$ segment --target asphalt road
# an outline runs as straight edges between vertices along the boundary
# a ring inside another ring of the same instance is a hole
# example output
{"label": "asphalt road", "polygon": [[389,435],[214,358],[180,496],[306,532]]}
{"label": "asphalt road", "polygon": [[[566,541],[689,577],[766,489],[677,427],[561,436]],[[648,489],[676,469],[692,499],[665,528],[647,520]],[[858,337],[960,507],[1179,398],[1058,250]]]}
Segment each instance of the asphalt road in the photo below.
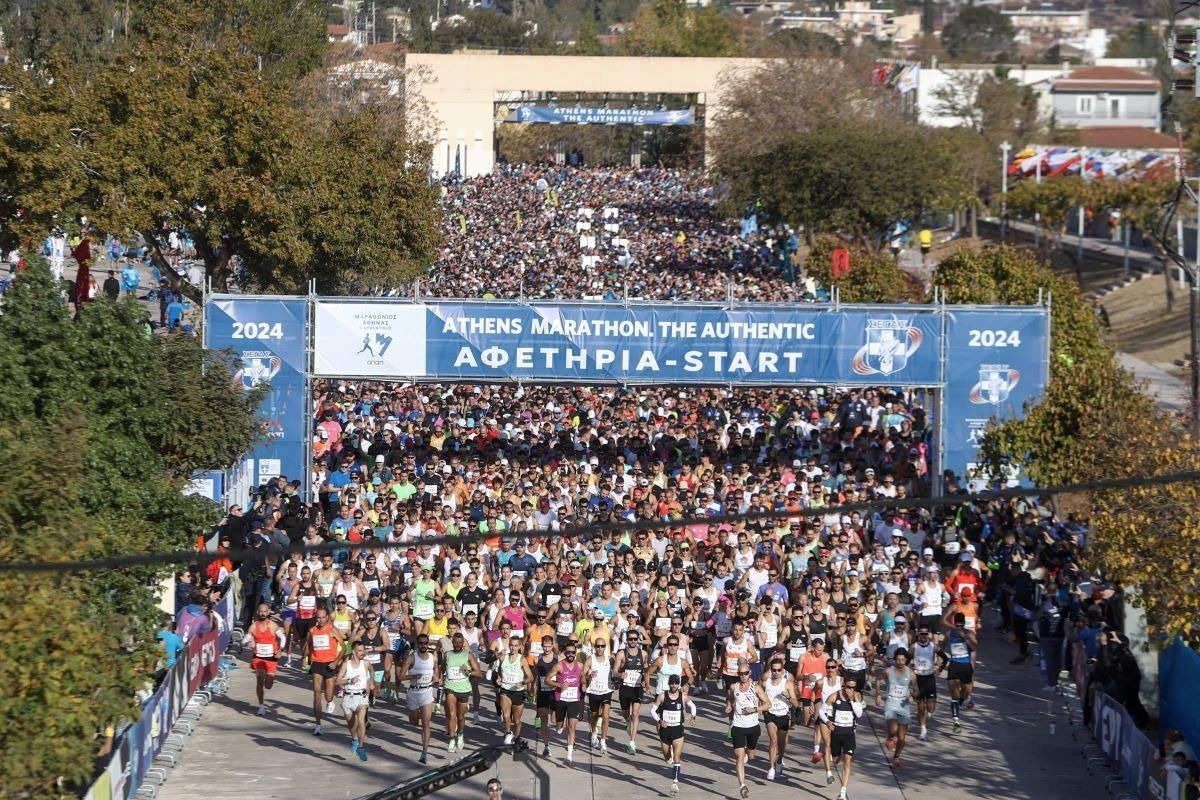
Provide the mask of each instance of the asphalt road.
{"label": "asphalt road", "polygon": [[[948,702],[943,698],[926,743],[911,738],[902,769],[894,772],[884,747],[880,712],[870,707],[858,732],[858,749],[850,795],[853,800],[883,800],[992,798],[1010,800],[1074,800],[1106,797],[1103,782],[1088,775],[1064,715],[1062,697],[1040,693],[1041,677],[1033,665],[1010,666],[1015,648],[990,630],[982,642],[975,708],[963,714],[963,731],[953,735],[948,724]],[[327,719],[323,738],[313,737],[308,676],[295,669],[281,669],[279,682],[268,696],[269,715],[257,717],[252,676],[244,659],[232,673],[230,693],[213,701],[158,796],[161,800],[272,798],[356,798],[461,757],[446,753],[444,718],[435,717],[434,741],[428,768],[418,765],[419,731],[409,726],[401,705],[381,704],[371,712],[370,761],[363,763],[351,753],[345,727]],[[649,716],[646,710],[636,757],[625,754],[624,723],[613,722],[607,756],[592,752],[586,727],[580,724],[574,767],[562,765],[562,739],[552,736],[554,759],[534,759],[549,775],[552,795],[573,800],[666,797],[671,775],[658,756]],[[680,798],[738,797],[721,698],[697,697],[700,720],[688,730]],[[765,730],[748,774],[752,799],[835,798],[837,786],[826,786],[823,768],[811,765],[808,732],[792,732],[783,780],[766,782]],[[545,799],[528,767],[505,755],[492,770],[435,794],[448,800],[485,797],[486,778],[498,774],[505,785],[505,797]],[[486,691],[481,725],[467,727],[467,749],[501,744],[502,733]],[[532,709],[526,710],[525,736],[532,736]],[[1050,733],[1051,717],[1057,719],[1056,733]]]}

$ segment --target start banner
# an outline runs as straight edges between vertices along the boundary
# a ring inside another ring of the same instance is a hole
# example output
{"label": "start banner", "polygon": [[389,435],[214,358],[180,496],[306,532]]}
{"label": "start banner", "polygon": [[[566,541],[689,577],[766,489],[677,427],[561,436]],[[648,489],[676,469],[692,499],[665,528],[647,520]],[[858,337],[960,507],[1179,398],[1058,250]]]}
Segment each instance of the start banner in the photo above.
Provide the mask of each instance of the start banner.
{"label": "start banner", "polygon": [[500,304],[460,302],[389,302],[316,300],[314,318],[314,375],[444,380],[701,384],[793,384],[935,386],[941,384],[942,315],[936,307],[826,308],[772,306],[728,309],[710,306],[582,304]]}

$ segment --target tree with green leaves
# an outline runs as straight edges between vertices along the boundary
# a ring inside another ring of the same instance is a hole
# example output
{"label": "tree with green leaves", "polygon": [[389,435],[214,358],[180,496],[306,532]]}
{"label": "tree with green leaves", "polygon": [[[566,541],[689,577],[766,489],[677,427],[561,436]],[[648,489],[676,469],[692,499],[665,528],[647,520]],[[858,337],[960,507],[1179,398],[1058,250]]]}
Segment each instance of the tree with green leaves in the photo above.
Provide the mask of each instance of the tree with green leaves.
{"label": "tree with green leaves", "polygon": [[[261,436],[256,411],[262,390],[248,393],[234,383],[232,357],[204,351],[196,338],[187,335],[149,336],[142,307],[131,300],[86,303],[75,321],[44,260],[34,254],[7,292],[0,326],[0,466],[0,559],[7,561],[66,561],[184,550],[219,517],[216,504],[181,492],[195,471],[228,467]],[[140,567],[86,573],[0,574],[0,622],[10,633],[11,646],[0,661],[0,678],[7,688],[0,702],[5,724],[0,734],[0,796],[60,796],[57,779],[78,787],[90,777],[95,734],[113,720],[137,717],[134,695],[152,675],[157,657],[154,637],[160,613],[149,588],[166,576],[162,568]]]}
{"label": "tree with green leaves", "polygon": [[[852,303],[892,303],[923,299],[923,290],[899,266],[895,257],[887,253],[861,247],[851,242],[844,242],[833,236],[825,235],[817,237],[809,251],[805,266],[806,275],[815,279],[823,286],[837,288],[840,301]],[[848,249],[850,258],[850,271],[840,278],[835,276],[833,270],[833,252],[840,248]]]}
{"label": "tree with green leaves", "polygon": [[656,0],[640,7],[634,16],[632,28],[619,38],[616,47],[618,55],[670,57],[730,57],[739,55],[728,23],[714,6],[698,9],[690,9],[684,0]]}
{"label": "tree with green leaves", "polygon": [[[429,146],[410,135],[407,115],[383,113],[376,103],[319,107],[296,96],[303,76],[314,75],[314,59],[326,56],[322,22],[313,14],[284,19],[290,6],[277,0],[227,0],[209,6],[190,0],[165,0],[142,17],[111,65],[89,73],[59,57],[32,71],[12,63],[0,68],[0,78],[9,88],[9,105],[0,111],[0,178],[7,190],[0,202],[7,224],[5,247],[38,242],[52,226],[70,230],[83,215],[101,233],[141,234],[164,275],[176,281],[160,249],[170,229],[188,232],[215,288],[226,289],[239,261],[248,289],[301,292],[312,277],[323,292],[338,292],[363,283],[394,285],[424,271],[432,261],[438,240],[436,192],[427,182]],[[315,79],[346,91],[353,82],[332,71]]]}
{"label": "tree with green leaves", "polygon": [[947,52],[955,58],[969,58],[1000,62],[1005,61],[1014,48],[1014,29],[1010,19],[992,7],[969,5],[960,7],[957,15],[943,30],[941,41]]}
{"label": "tree with green leaves", "polygon": [[766,155],[741,157],[722,165],[722,173],[731,184],[733,204],[739,208],[757,201],[768,219],[785,222],[812,234],[828,232],[844,235],[864,245],[882,246],[887,231],[898,221],[919,219],[924,213],[960,204],[964,186],[948,152],[918,128],[902,125],[835,123],[787,138]]}

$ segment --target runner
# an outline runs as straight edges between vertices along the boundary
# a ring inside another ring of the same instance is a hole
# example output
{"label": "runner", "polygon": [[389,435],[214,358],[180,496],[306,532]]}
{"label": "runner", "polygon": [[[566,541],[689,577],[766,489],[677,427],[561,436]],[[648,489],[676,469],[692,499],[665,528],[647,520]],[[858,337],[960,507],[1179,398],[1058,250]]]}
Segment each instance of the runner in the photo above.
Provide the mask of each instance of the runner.
{"label": "runner", "polygon": [[847,800],[853,757],[856,746],[855,727],[856,720],[862,716],[863,711],[862,698],[853,680],[844,680],[841,689],[820,707],[820,718],[829,728],[829,745],[826,751],[825,761],[826,771],[826,783],[831,784],[835,782],[834,763],[839,761],[841,766],[839,800]]}
{"label": "runner", "polygon": [[409,655],[401,667],[397,676],[397,683],[408,681],[409,685],[406,698],[406,705],[410,724],[415,725],[420,722],[422,730],[422,742],[419,763],[426,764],[431,740],[435,693],[434,686],[441,683],[441,666],[434,647],[430,642],[426,634],[416,636],[416,647]]}
{"label": "runner", "polygon": [[550,670],[544,683],[555,690],[556,718],[560,733],[565,730],[567,741],[564,761],[567,766],[572,766],[574,750],[576,728],[582,708],[580,697],[583,676],[582,665],[577,662],[578,645],[569,642],[562,652],[564,660],[556,663]]}
{"label": "runner", "polygon": [[368,693],[374,689],[374,681],[370,665],[365,659],[366,646],[363,641],[353,643],[349,658],[341,664],[335,683],[344,689],[342,703],[351,739],[351,752],[356,753],[360,760],[366,762],[368,758],[365,747],[365,739],[367,728]]}
{"label": "runner", "polygon": [[728,689],[726,711],[731,723],[730,733],[735,756],[735,764],[740,796],[747,799],[749,792],[745,775],[747,762],[753,757],[760,734],[760,714],[770,708],[771,704],[764,693],[761,686],[751,681],[750,664],[743,664],[738,673],[738,683]]}
{"label": "runner", "polygon": [[269,606],[264,603],[257,606],[255,619],[242,641],[243,645],[253,643],[254,649],[250,669],[256,673],[256,694],[258,705],[257,716],[265,716],[267,712],[264,700],[264,693],[272,688],[278,663],[278,654],[285,641],[285,633],[270,617]]}
{"label": "runner", "polygon": [[373,707],[386,675],[385,658],[392,648],[388,633],[382,629],[378,613],[374,611],[366,611],[362,622],[352,635],[353,640],[365,645],[365,659],[372,672],[372,687],[369,696],[369,706]]}
{"label": "runner", "polygon": [[550,728],[550,714],[557,708],[557,693],[555,687],[548,682],[549,675],[560,662],[556,654],[554,637],[547,635],[542,638],[542,651],[536,658],[533,666],[537,682],[536,709],[537,716],[536,724],[539,729],[543,745],[542,756],[549,757],[551,753],[549,744]]}
{"label": "runner", "polygon": [[380,624],[388,635],[389,649],[384,658],[384,680],[382,693],[386,701],[397,702],[400,683],[399,675],[410,651],[407,636],[411,629],[411,624],[403,608],[403,600],[398,596],[390,596]]}
{"label": "runner", "polygon": [[635,755],[637,751],[636,742],[639,719],[644,690],[648,685],[646,674],[646,653],[641,644],[641,633],[635,629],[631,629],[626,633],[625,647],[618,653],[614,667],[614,672],[621,677],[621,685],[618,693],[622,714],[626,722],[629,739],[627,746],[627,753]]}
{"label": "runner", "polygon": [[783,777],[784,759],[791,722],[793,709],[798,706],[799,700],[792,676],[787,674],[785,668],[785,660],[782,654],[777,654],[769,663],[762,682],[762,691],[771,703],[765,718],[769,741],[769,766],[766,779],[770,781]]}
{"label": "runner", "polygon": [[523,654],[523,638],[518,636],[510,636],[508,643],[508,652],[499,660],[498,669],[499,673],[498,692],[500,696],[501,718],[505,732],[504,745],[510,745],[520,738],[522,723],[522,713],[527,694],[534,686],[533,673]]}
{"label": "runner", "polygon": [[311,569],[305,565],[300,572],[300,580],[292,589],[287,598],[288,605],[296,607],[295,618],[289,632],[288,640],[284,647],[285,655],[285,667],[291,664],[291,646],[293,641],[298,642],[302,651],[316,616],[316,611],[321,589],[313,579]]}
{"label": "runner", "polygon": [[963,706],[970,708],[973,703],[971,697],[977,642],[975,632],[966,628],[967,616],[962,612],[955,612],[953,619],[953,627],[946,636],[944,656],[948,657],[948,663],[944,665],[947,670],[947,679],[951,699],[950,703],[954,732],[960,731],[960,710]]}
{"label": "runner", "polygon": [[822,683],[826,674],[827,657],[825,651],[825,636],[811,639],[811,649],[805,652],[801,659],[798,677],[801,687],[800,691],[802,712],[802,725],[813,728],[813,746],[812,763],[817,764],[822,760],[821,745],[823,738],[820,728],[816,723],[822,689]]}
{"label": "runner", "polygon": [[328,611],[323,608],[318,608],[314,624],[304,645],[304,654],[310,666],[313,688],[313,709],[315,721],[313,735],[322,736],[322,712],[333,714],[334,679],[337,675],[342,655],[342,634],[332,623]]}
{"label": "runner", "polygon": [[908,651],[902,648],[896,651],[893,657],[895,663],[887,669],[876,687],[876,706],[884,709],[884,716],[887,726],[887,737],[884,748],[893,753],[892,765],[895,770],[902,766],[900,757],[906,742],[908,728],[911,721],[911,702],[916,693],[916,682],[912,671],[908,666]]}
{"label": "runner", "polygon": [[924,616],[913,649],[913,670],[916,676],[917,686],[917,705],[919,728],[919,740],[924,741],[928,738],[927,725],[936,710],[937,692],[937,674],[944,669],[948,660],[934,642],[931,630],[926,626]]}
{"label": "runner", "polygon": [[[292,632],[297,615],[298,603],[293,598],[293,591],[300,584],[299,562],[293,560],[286,563],[286,571],[282,570],[277,571],[277,585],[278,595],[283,605],[281,613],[281,621],[285,638],[282,650],[284,657],[284,666],[289,667],[291,663],[291,656]],[[292,559],[298,558],[300,554],[293,554]]]}
{"label": "runner", "polygon": [[696,722],[696,708],[693,702],[685,698],[681,689],[681,678],[677,675],[670,675],[668,679],[666,692],[658,696],[652,710],[652,716],[657,725],[664,761],[670,765],[672,770],[672,780],[670,791],[671,796],[678,794],[684,741],[684,709],[690,714],[692,725]]}
{"label": "runner", "polygon": [[466,645],[465,639],[461,632],[455,632],[451,638],[451,650],[445,652],[443,657],[444,671],[443,685],[445,690],[447,723],[449,739],[447,753],[461,752],[465,750],[465,727],[471,692],[471,677],[481,675],[479,664]]}
{"label": "runner", "polygon": [[[612,697],[613,660],[608,650],[610,640],[603,638],[592,638],[592,655],[585,661],[584,670],[586,678],[586,693],[588,700],[589,722],[593,752],[598,747],[600,755],[607,755],[607,739]],[[596,723],[600,724],[599,730]]]}
{"label": "runner", "polygon": [[654,661],[647,673],[647,685],[653,684],[657,678],[656,694],[663,694],[667,688],[668,679],[670,675],[679,675],[686,695],[688,686],[694,683],[695,676],[685,656],[680,654],[680,643],[678,637],[673,634],[669,634],[665,642],[665,652]]}

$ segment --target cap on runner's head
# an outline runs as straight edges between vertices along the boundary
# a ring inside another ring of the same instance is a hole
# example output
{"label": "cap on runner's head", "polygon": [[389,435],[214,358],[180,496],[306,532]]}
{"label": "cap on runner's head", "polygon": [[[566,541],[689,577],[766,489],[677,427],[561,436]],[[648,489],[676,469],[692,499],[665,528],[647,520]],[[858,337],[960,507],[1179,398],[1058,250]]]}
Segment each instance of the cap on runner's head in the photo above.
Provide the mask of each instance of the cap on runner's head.
{"label": "cap on runner's head", "polygon": [[969,552],[963,552],[960,557],[960,562],[968,563],[973,561],[973,555]]}
{"label": "cap on runner's head", "polygon": [[907,621],[905,616],[903,614],[899,614],[894,617],[894,622],[898,624],[900,623],[904,623]]}
{"label": "cap on runner's head", "polygon": [[966,549],[968,551],[972,553],[976,552],[976,548],[974,544],[967,544]]}
{"label": "cap on runner's head", "polygon": [[922,555],[926,555],[931,556],[935,554],[932,548],[927,547],[922,550]]}

